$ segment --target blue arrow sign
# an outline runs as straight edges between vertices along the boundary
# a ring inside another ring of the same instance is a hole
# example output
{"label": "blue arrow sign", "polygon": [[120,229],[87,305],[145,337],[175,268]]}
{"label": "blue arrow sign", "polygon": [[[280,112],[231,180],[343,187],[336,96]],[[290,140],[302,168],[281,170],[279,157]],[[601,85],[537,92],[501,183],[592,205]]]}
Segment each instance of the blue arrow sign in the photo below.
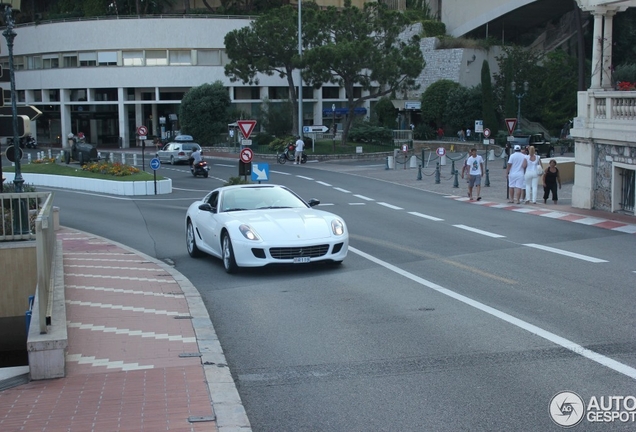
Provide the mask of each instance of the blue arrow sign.
{"label": "blue arrow sign", "polygon": [[156,170],[160,168],[161,164],[159,159],[157,158],[153,158],[152,160],[151,158],[150,165],[151,169]]}
{"label": "blue arrow sign", "polygon": [[265,163],[252,163],[252,167],[251,178],[252,181],[269,181],[269,164]]}

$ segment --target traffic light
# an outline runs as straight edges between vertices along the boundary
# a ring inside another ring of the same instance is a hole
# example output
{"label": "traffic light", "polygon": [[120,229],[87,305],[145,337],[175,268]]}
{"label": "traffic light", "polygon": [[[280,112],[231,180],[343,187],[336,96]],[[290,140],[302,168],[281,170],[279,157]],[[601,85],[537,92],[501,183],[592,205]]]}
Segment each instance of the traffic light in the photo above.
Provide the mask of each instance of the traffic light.
{"label": "traffic light", "polygon": [[[0,137],[14,137],[13,128],[13,121],[12,116],[4,115],[0,115]],[[30,125],[31,125],[31,121],[28,116],[24,115],[18,115],[18,137],[22,137],[31,134]]]}

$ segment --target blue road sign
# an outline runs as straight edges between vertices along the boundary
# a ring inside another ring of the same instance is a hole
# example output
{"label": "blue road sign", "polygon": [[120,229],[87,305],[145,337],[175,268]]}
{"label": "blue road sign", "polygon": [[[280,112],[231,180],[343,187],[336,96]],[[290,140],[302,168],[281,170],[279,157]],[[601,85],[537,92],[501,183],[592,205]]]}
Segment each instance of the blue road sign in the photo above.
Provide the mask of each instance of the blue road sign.
{"label": "blue road sign", "polygon": [[269,181],[269,164],[265,163],[252,163],[252,167],[251,178],[252,181]]}
{"label": "blue road sign", "polygon": [[151,169],[156,170],[160,168],[161,164],[159,159],[157,158],[153,158],[152,160],[151,158],[150,165]]}

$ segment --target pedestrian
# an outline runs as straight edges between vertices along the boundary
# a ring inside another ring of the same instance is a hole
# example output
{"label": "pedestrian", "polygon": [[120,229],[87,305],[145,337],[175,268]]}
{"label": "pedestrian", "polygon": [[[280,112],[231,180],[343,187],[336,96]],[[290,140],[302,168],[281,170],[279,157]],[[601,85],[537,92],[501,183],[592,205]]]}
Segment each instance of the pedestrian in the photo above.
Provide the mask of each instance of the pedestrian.
{"label": "pedestrian", "polygon": [[547,201],[551,191],[552,193],[552,199],[554,204],[556,205],[558,200],[557,187],[558,183],[558,189],[561,189],[561,181],[559,172],[556,161],[553,158],[549,163],[549,167],[545,171],[542,178],[543,180],[544,196],[543,194],[544,205]]}
{"label": "pedestrian", "polygon": [[[484,174],[484,163],[483,159],[477,152],[476,148],[471,148],[470,155],[467,159],[465,165],[468,169],[469,173],[468,186],[468,196],[471,201],[474,200],[473,195],[473,188],[477,187],[477,201],[481,200],[480,192],[481,190],[481,179]],[[462,171],[462,179],[464,178],[464,168]]]}
{"label": "pedestrian", "polygon": [[465,141],[465,137],[463,129],[459,129],[461,130],[458,130],[457,135],[459,139],[459,141]]}
{"label": "pedestrian", "polygon": [[526,195],[525,193],[526,204],[531,201],[533,204],[537,204],[536,199],[538,182],[540,175],[538,171],[540,168],[542,172],[540,157],[536,153],[535,146],[529,146],[528,150],[528,154],[525,158],[523,165],[525,172],[524,176]]}
{"label": "pedestrian", "polygon": [[471,141],[471,136],[472,132],[470,128],[467,128],[466,131],[465,136],[466,134],[466,139],[467,141]]}
{"label": "pedestrian", "polygon": [[298,136],[298,138],[295,144],[295,160],[294,164],[299,164],[301,163],[302,155],[304,148],[304,142],[300,136]]}
{"label": "pedestrian", "polygon": [[[523,177],[523,182],[520,202],[525,204],[526,200],[526,187],[525,170],[525,166],[523,169],[524,176]],[[523,146],[521,152],[525,157],[527,157],[529,153],[528,146]]]}
{"label": "pedestrian", "polygon": [[442,140],[444,136],[444,131],[442,127],[439,127],[437,131],[437,135],[439,140]]}
{"label": "pedestrian", "polygon": [[506,174],[508,178],[509,188],[509,198],[508,203],[515,203],[520,204],[524,176],[523,163],[525,160],[525,156],[521,152],[521,146],[517,144],[518,145],[514,145],[513,152],[510,156],[508,161]]}

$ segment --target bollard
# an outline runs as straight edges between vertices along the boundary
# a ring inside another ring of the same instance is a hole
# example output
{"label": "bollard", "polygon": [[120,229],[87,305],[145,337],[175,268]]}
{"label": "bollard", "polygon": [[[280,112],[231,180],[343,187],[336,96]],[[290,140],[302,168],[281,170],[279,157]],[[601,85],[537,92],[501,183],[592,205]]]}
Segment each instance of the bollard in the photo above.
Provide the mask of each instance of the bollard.
{"label": "bollard", "polygon": [[28,153],[27,156],[27,163],[30,164],[32,163],[32,157],[30,153]]}
{"label": "bollard", "polygon": [[435,184],[440,184],[440,163],[438,162],[436,163],[435,180]]}
{"label": "bollard", "polygon": [[419,163],[418,170],[417,180],[422,180],[422,165],[420,164]]}
{"label": "bollard", "polygon": [[385,170],[389,170],[390,169],[389,166],[389,155],[388,157],[387,155],[386,160]]}
{"label": "bollard", "polygon": [[495,153],[494,149],[488,151],[488,156],[487,160],[494,161],[495,159]]}
{"label": "bollard", "polygon": [[451,175],[455,173],[455,160],[452,160],[451,167]]}
{"label": "bollard", "polygon": [[503,155],[503,169],[507,169],[507,160],[506,155],[504,150]]}
{"label": "bollard", "polygon": [[112,151],[109,155],[109,160],[112,164],[114,161],[114,154]]}
{"label": "bollard", "polygon": [[417,157],[414,155],[412,155],[410,159],[410,163],[409,168],[416,168],[418,164],[417,163]]}
{"label": "bollard", "polygon": [[102,158],[101,152],[98,152],[98,160],[101,160]]}
{"label": "bollard", "polygon": [[485,187],[490,187],[489,172],[489,170],[487,169],[485,169]]}
{"label": "bollard", "polygon": [[133,166],[137,166],[137,154],[133,154]]}
{"label": "bollard", "polygon": [[121,153],[121,162],[122,164],[126,164],[126,155],[125,153]]}
{"label": "bollard", "polygon": [[453,188],[457,188],[459,187],[458,178],[458,170],[455,170],[454,173],[454,179]]}

